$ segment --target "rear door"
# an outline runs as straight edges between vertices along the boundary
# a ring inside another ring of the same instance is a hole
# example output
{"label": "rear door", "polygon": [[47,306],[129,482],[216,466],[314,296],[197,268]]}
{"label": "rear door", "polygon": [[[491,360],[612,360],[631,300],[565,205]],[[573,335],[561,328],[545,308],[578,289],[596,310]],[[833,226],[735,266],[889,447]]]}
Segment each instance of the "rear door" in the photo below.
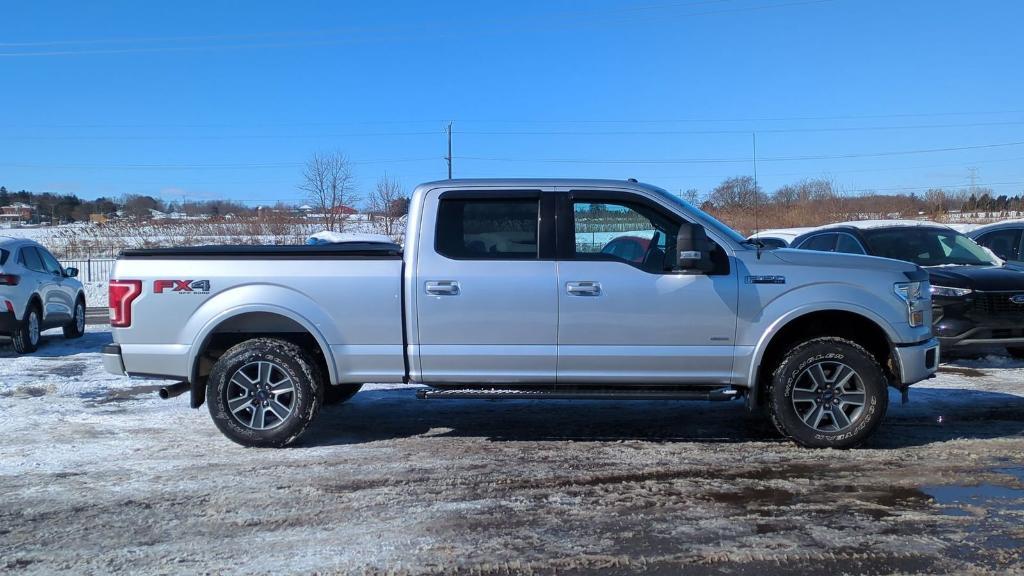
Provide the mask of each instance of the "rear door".
{"label": "rear door", "polygon": [[421,224],[416,269],[415,295],[421,381],[434,384],[479,382],[530,383],[554,382],[556,371],[557,297],[555,264],[553,256],[553,195],[540,190],[522,191],[436,191],[426,194],[423,213],[435,216],[432,222],[427,216]]}
{"label": "rear door", "polygon": [[[560,211],[558,243],[558,287],[559,309],[558,344],[558,383],[727,384],[731,382],[737,314],[737,273],[727,252],[718,245],[713,253],[717,270],[707,274],[685,274],[665,269],[665,253],[673,247],[682,219],[653,200],[632,193],[589,191],[574,191],[564,198],[567,207]],[[614,248],[626,244],[644,248],[640,255]]]}

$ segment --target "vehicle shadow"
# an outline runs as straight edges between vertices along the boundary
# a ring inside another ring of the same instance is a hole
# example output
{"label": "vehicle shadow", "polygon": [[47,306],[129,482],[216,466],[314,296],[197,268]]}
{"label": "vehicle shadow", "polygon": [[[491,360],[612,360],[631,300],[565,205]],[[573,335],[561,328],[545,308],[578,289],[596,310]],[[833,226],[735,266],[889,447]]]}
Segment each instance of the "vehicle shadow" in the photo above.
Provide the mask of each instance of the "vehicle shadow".
{"label": "vehicle shadow", "polygon": [[[299,444],[309,446],[351,444],[424,435],[445,438],[485,438],[491,441],[622,441],[726,443],[749,442],[784,442],[764,417],[749,413],[741,402],[708,403],[676,401],[417,400],[414,387],[363,391],[347,404],[325,407]],[[908,405],[899,405],[899,394],[892,394],[888,416],[875,436],[866,444],[866,448],[891,449],[959,439],[981,439],[1024,435],[1024,397],[1001,393],[953,389],[927,390]]]}
{"label": "vehicle shadow", "polygon": [[111,332],[86,332],[81,338],[73,339],[65,339],[60,330],[50,330],[42,334],[38,350],[29,354],[18,354],[14,351],[9,338],[0,338],[0,358],[49,357],[59,357],[85,353],[98,353],[104,345],[112,341]]}

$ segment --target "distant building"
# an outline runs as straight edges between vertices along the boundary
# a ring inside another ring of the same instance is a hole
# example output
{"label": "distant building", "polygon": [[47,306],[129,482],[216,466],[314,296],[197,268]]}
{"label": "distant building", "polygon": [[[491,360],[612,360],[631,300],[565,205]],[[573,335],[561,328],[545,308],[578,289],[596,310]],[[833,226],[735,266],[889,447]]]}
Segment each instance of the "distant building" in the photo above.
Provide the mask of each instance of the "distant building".
{"label": "distant building", "polygon": [[32,221],[35,214],[35,207],[24,203],[15,203],[7,206],[0,207],[0,222],[11,224],[28,222]]}

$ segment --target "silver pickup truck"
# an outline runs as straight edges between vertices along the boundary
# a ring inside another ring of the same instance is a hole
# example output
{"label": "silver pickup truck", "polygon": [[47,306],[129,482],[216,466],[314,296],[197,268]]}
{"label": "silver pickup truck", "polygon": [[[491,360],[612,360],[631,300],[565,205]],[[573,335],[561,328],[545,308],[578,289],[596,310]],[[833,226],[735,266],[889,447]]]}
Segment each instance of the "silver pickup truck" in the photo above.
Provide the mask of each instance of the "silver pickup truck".
{"label": "silver pickup truck", "polygon": [[901,391],[936,372],[939,349],[931,333],[931,305],[927,273],[912,264],[885,258],[758,247],[707,214],[659,188],[630,180],[444,180],[419,186],[412,197],[405,246],[375,243],[308,246],[207,247],[124,251],[109,283],[113,342],[102,350],[106,369],[112,373],[181,380],[160,392],[165,398],[189,391],[193,408],[206,403],[217,427],[230,439],[245,446],[280,447],[299,437],[322,405],[351,398],[363,383],[417,383],[421,399],[563,399],[744,400],[749,410],[764,410],[780,433],[807,447],[852,447],[869,437],[885,417],[891,386]]}

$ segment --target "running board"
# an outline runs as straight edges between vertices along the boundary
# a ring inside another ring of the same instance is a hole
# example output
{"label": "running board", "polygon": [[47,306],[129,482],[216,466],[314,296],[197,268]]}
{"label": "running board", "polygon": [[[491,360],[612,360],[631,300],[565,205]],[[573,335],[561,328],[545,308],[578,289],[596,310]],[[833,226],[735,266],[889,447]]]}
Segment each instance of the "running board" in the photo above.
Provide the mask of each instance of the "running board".
{"label": "running board", "polygon": [[474,399],[491,400],[699,400],[722,401],[730,400],[740,397],[740,390],[728,387],[702,390],[633,390],[624,389],[604,390],[600,389],[532,390],[488,389],[453,389],[449,390],[423,389],[417,391],[417,399],[441,399],[464,400]]}

